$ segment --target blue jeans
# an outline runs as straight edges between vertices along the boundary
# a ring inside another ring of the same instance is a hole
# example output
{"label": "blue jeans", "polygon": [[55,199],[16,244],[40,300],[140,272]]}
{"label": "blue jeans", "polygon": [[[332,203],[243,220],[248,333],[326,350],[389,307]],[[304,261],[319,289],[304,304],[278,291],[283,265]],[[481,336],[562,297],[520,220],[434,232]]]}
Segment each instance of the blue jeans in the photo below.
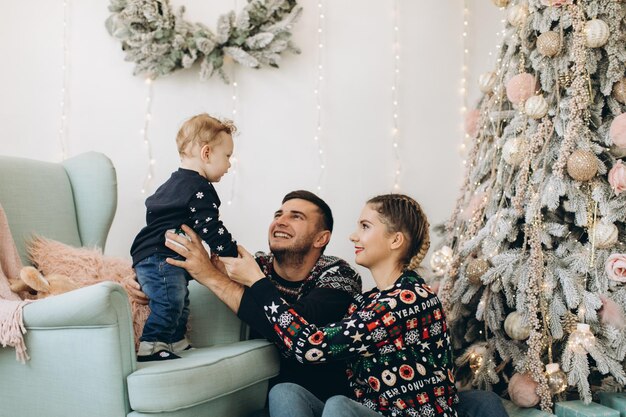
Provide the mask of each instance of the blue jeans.
{"label": "blue jeans", "polygon": [[149,298],[150,315],[146,321],[140,341],[174,343],[184,338],[186,331],[189,314],[189,297],[188,284],[190,277],[184,269],[170,265],[165,260],[168,256],[158,255],[153,255],[144,259],[135,265],[135,271],[142,290]]}
{"label": "blue jeans", "polygon": [[296,384],[290,383],[282,383],[274,386],[269,393],[269,411],[271,417],[382,417],[380,414],[349,398],[342,395],[338,395],[331,397],[324,403],[304,388]]}
{"label": "blue jeans", "polygon": [[[351,417],[381,417],[378,413],[344,396],[333,396],[325,404],[307,390],[298,385],[290,383],[282,383],[273,387],[269,394],[269,416],[274,417],[338,417],[342,416]],[[459,417],[509,417],[499,396],[490,391],[476,390],[459,392],[459,403],[456,407]],[[249,417],[264,417],[268,415],[261,410]]]}

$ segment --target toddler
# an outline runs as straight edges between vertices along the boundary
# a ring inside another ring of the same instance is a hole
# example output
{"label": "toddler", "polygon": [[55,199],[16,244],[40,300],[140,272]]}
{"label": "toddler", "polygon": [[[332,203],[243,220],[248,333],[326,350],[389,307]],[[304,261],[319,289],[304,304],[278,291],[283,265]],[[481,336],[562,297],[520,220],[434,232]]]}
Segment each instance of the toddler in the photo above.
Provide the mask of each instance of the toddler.
{"label": "toddler", "polygon": [[233,135],[237,128],[229,121],[221,121],[204,113],[192,117],[183,124],[177,135],[176,141],[181,160],[181,167],[146,200],[146,225],[137,235],[130,250],[136,275],[144,293],[149,297],[150,314],[144,327],[137,356],[139,362],[180,358],[176,353],[192,348],[185,335],[189,313],[188,282],[191,278],[185,270],[167,263],[166,258],[181,258],[176,253],[165,246],[165,233],[169,230],[178,230],[183,223],[192,228],[208,245],[214,254],[227,257],[237,257],[237,244],[219,219],[220,200],[212,183],[218,182],[231,166],[229,159],[233,152]]}

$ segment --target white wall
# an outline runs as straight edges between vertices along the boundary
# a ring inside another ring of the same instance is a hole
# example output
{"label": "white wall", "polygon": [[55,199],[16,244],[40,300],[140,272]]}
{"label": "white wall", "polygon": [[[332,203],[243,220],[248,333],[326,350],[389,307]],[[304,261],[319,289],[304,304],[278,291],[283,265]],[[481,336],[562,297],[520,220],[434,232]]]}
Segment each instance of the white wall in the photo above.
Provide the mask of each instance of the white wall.
{"label": "white wall", "polygon": [[[324,134],[322,144],[326,160],[321,194],[334,210],[336,229],[328,252],[353,261],[352,245],[347,238],[367,197],[392,190],[395,159],[392,149],[393,0],[325,0],[325,34],[322,106]],[[228,174],[217,187],[224,203],[221,210],[224,222],[241,244],[252,250],[266,249],[266,229],[285,192],[300,188],[315,190],[320,172],[315,135],[316,117],[314,90],[317,60],[317,2],[301,0],[306,9],[293,30],[295,43],[303,50],[301,55],[286,55],[280,69],[237,69],[238,93],[238,114],[235,121],[242,133],[234,139],[240,167],[236,175]],[[462,138],[459,85],[462,57],[461,39],[463,11],[460,2],[435,0],[400,1],[400,96],[399,100],[400,152],[402,165],[401,190],[421,201],[433,225],[445,221],[456,198],[461,172],[457,148]],[[117,167],[119,199],[118,209],[105,252],[110,255],[127,257],[131,241],[144,222],[142,184],[149,164],[140,131],[143,125],[147,87],[141,77],[132,76],[132,64],[124,61],[120,46],[103,28],[109,2],[68,0],[68,58],[67,149],[69,157],[91,149],[107,154]],[[59,135],[63,78],[63,0],[32,0],[5,4],[0,19],[0,51],[4,59],[0,69],[0,153],[58,162],[62,156]],[[232,88],[217,78],[201,83],[196,68],[155,81],[149,135],[156,164],[152,190],[175,170],[178,163],[174,137],[183,119],[203,111],[227,118],[232,112]],[[235,1],[176,0],[171,3],[187,7],[186,18],[214,27],[218,16],[234,7]],[[480,32],[492,37],[499,25],[495,8],[487,0],[479,0],[476,11],[486,18],[472,17],[470,39],[476,41]],[[470,68],[486,65],[485,52],[470,58]],[[234,200],[230,206],[225,203],[234,189]],[[372,286],[371,278],[365,277],[366,288]]]}

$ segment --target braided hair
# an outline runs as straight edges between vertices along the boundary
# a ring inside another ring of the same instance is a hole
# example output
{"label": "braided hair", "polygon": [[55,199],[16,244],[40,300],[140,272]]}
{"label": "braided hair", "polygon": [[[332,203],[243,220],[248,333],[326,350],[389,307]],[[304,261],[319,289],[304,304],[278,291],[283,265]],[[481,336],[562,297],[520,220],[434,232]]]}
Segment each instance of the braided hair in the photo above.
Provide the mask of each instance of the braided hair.
{"label": "braided hair", "polygon": [[408,244],[406,252],[401,260],[403,268],[411,270],[418,268],[420,264],[425,257],[430,246],[429,224],[426,216],[421,207],[415,200],[408,196],[401,194],[387,194],[374,197],[367,201],[380,215],[382,223],[386,225],[387,229],[390,233],[402,232],[407,240]]}

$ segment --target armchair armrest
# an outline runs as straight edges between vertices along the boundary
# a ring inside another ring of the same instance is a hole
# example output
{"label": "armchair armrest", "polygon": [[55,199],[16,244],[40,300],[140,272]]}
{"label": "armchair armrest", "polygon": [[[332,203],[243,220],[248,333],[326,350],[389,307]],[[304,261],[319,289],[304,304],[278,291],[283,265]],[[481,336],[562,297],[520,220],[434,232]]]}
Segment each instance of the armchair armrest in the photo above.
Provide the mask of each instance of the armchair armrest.
{"label": "armchair armrest", "polygon": [[[136,367],[130,307],[126,293],[120,285],[112,282],[104,282],[26,305],[23,311],[24,323],[27,330],[25,341],[31,359],[24,365],[15,360],[14,349],[0,349],[0,390],[3,394],[0,416],[35,415],[55,416],[86,415],[126,416],[130,410],[127,391],[126,378]],[[37,399],[32,398],[32,392],[37,392]]]}

